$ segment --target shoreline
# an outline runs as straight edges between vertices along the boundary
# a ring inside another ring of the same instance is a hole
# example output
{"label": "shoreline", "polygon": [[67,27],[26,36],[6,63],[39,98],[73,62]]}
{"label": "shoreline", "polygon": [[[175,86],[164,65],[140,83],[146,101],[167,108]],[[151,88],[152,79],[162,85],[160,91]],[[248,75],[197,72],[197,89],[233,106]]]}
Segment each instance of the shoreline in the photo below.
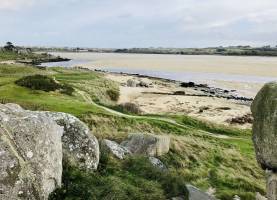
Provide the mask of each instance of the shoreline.
{"label": "shoreline", "polygon": [[[250,106],[252,100],[239,99],[235,98],[226,98],[226,95],[222,89],[218,88],[215,93],[211,95],[210,92],[214,92],[214,89],[203,84],[195,85],[188,87],[182,87],[182,82],[172,80],[146,76],[142,75],[122,73],[116,73],[100,70],[96,70],[96,72],[101,73],[108,79],[112,80],[118,83],[120,87],[120,97],[117,105],[123,105],[126,103],[131,103],[136,105],[140,109],[143,114],[174,115],[187,115],[201,120],[218,124],[226,125],[244,129],[251,128],[251,115]],[[209,90],[208,93],[203,88]],[[184,83],[188,85],[193,83]],[[231,95],[233,93],[229,91]]]}
{"label": "shoreline", "polygon": [[[160,81],[177,84],[181,85],[183,84],[187,84],[187,86],[182,86],[185,88],[191,88],[195,90],[202,90],[206,89],[205,92],[209,94],[205,95],[197,95],[199,96],[214,97],[221,98],[225,98],[229,100],[235,100],[249,102],[251,103],[253,100],[253,98],[248,98],[246,97],[233,94],[231,95],[225,95],[228,93],[233,93],[238,91],[234,89],[228,90],[217,87],[213,87],[203,83],[197,84],[194,82],[184,82],[177,80],[164,78],[139,74],[137,73],[115,72],[107,71],[109,70],[94,69],[94,70],[89,68],[83,67],[72,67],[74,68],[92,71],[98,72],[106,74],[111,74],[127,76],[132,76],[138,78],[146,78],[158,81]],[[226,93],[223,96],[222,93]]]}

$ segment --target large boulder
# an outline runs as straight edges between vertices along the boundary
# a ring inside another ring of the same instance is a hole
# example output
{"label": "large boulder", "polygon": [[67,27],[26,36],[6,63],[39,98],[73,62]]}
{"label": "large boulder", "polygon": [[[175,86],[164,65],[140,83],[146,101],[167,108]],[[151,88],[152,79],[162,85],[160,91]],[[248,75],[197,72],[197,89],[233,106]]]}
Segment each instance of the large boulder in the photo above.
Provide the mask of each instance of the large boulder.
{"label": "large boulder", "polygon": [[112,141],[105,139],[101,141],[101,152],[104,152],[111,153],[116,157],[120,159],[123,159],[128,155],[132,153],[125,147],[113,141]]}
{"label": "large boulder", "polygon": [[255,98],[251,106],[252,113],[254,118],[253,129],[253,140],[256,152],[256,156],[258,161],[261,165],[263,169],[270,169],[276,171],[277,169],[277,82],[272,82],[265,85],[259,92]]}
{"label": "large boulder", "polygon": [[64,113],[46,112],[41,112],[46,114],[49,117],[53,119],[56,123],[64,128],[62,139],[63,149],[63,159],[73,165],[85,170],[96,170],[99,162],[99,146],[98,141],[94,135],[90,131],[86,124],[85,124],[77,118],[69,114]]}
{"label": "large boulder", "polygon": [[129,135],[127,140],[122,142],[121,145],[127,148],[131,153],[135,154],[139,154],[151,156],[160,156],[164,154],[168,153],[170,146],[170,138],[167,136],[148,134],[136,133],[138,134],[131,134]]}
{"label": "large boulder", "polygon": [[8,104],[4,105],[0,104],[0,200],[14,200],[23,199],[34,200],[41,199],[46,200],[51,192],[56,188],[61,186],[62,168],[62,146],[61,137],[63,132],[63,128],[55,123],[53,119],[42,113],[27,111],[16,105],[12,104]]}

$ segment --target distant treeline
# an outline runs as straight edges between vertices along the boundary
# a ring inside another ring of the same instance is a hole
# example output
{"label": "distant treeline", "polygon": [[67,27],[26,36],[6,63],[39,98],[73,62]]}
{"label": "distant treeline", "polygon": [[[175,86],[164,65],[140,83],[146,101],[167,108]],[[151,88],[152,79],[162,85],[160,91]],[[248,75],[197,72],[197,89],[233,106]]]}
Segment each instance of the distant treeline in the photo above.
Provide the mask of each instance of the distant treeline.
{"label": "distant treeline", "polygon": [[43,47],[32,47],[32,51],[45,51],[49,52],[53,51],[74,52],[89,52],[112,53],[123,53],[146,54],[159,54],[194,55],[210,55],[243,56],[277,56],[277,47],[264,46],[264,47],[239,46],[231,46],[229,47],[220,47],[198,48],[125,48],[121,49],[105,48],[73,48],[65,47],[61,48],[49,47],[51,48]]}

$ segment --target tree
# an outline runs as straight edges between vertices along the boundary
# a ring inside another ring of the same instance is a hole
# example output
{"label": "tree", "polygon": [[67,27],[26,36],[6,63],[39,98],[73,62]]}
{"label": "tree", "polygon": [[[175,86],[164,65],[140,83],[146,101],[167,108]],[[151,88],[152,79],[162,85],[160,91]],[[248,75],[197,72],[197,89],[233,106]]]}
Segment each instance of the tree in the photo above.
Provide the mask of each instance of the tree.
{"label": "tree", "polygon": [[12,51],[16,48],[15,47],[12,43],[13,42],[7,42],[5,46],[4,47],[5,50],[8,51]]}

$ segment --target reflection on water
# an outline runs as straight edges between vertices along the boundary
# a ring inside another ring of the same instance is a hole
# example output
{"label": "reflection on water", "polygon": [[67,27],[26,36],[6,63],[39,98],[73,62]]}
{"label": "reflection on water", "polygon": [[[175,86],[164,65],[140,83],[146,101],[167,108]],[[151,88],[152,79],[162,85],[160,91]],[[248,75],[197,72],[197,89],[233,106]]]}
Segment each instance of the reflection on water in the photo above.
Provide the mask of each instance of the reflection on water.
{"label": "reflection on water", "polygon": [[71,67],[81,65],[86,63],[89,61],[83,60],[74,60],[76,59],[68,61],[57,62],[53,62],[43,63],[38,66],[51,67]]}

